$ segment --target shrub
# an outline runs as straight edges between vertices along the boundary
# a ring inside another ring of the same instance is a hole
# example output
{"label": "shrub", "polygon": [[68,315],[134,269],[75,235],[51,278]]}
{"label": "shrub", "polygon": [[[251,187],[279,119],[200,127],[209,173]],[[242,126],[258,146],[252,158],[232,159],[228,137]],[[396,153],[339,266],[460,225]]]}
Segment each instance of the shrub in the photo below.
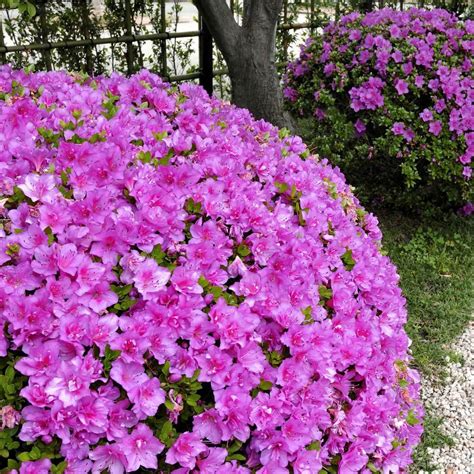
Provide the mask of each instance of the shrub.
{"label": "shrub", "polygon": [[373,471],[407,467],[421,431],[417,373],[408,367],[405,303],[393,264],[379,252],[381,235],[375,218],[361,209],[339,171],[310,155],[301,140],[251,117],[249,113],[210,97],[199,87],[187,84],[174,89],[145,70],[129,79],[117,75],[91,80],[59,73],[24,74],[5,67],[0,70],[0,106],[2,225],[0,245],[0,320],[6,331],[0,346],[4,381],[2,399],[8,425],[2,427],[0,453],[14,469],[24,460],[19,473],[47,471],[52,461],[54,472],[95,473],[108,469],[115,473],[146,468],[183,473],[290,473],[316,473],[321,470],[351,472],[366,466]]}
{"label": "shrub", "polygon": [[[378,197],[407,198],[417,206],[421,197],[431,196],[458,204],[473,199],[471,160],[474,154],[474,86],[472,57],[474,50],[474,21],[461,22],[444,10],[431,11],[412,9],[403,12],[384,9],[362,16],[355,12],[327,26],[322,35],[308,39],[298,60],[288,66],[285,94],[288,106],[299,115],[310,119],[315,144],[320,152],[342,168],[352,183],[369,182],[369,189],[379,184]],[[404,183],[411,192],[402,196],[405,190],[399,184]]]}

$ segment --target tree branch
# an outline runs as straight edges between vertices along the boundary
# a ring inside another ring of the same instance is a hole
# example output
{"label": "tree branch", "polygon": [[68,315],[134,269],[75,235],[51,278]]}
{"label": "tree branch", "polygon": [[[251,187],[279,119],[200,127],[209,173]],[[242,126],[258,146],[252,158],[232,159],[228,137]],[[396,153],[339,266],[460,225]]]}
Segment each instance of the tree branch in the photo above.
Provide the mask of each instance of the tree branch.
{"label": "tree branch", "polygon": [[225,57],[230,57],[235,51],[235,49],[241,29],[235,20],[233,14],[230,9],[225,0],[195,0],[194,2],[205,21],[217,45]]}

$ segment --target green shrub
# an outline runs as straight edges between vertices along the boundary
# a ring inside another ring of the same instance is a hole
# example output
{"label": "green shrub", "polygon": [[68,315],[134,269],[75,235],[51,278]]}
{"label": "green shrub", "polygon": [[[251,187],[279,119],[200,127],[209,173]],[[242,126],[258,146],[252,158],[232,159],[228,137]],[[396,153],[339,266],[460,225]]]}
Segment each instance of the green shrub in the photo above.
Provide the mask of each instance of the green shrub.
{"label": "green shrub", "polygon": [[341,167],[353,185],[370,184],[362,190],[361,197],[417,206],[429,200],[435,203],[465,204],[473,198],[471,159],[474,155],[474,86],[472,56],[474,49],[474,21],[462,22],[445,10],[425,10],[413,9],[403,12],[385,9],[364,15],[353,13],[328,26],[321,35],[307,41],[298,60],[290,65],[287,72],[285,94],[289,108],[305,120],[307,131],[319,153]]}

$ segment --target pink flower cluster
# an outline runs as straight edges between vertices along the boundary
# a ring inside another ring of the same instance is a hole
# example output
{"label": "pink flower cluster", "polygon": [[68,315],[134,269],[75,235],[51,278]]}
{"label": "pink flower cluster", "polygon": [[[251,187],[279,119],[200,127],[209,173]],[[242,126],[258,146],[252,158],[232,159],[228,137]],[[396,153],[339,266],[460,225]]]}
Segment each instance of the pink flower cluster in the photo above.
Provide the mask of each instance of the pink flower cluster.
{"label": "pink flower cluster", "polygon": [[[321,121],[333,120],[332,126],[337,130],[347,126],[338,122],[341,116],[333,112],[334,107],[355,130],[356,137],[375,149],[381,157],[394,159],[393,164],[400,163],[410,187],[417,180],[426,179],[431,183],[439,181],[443,184],[449,199],[464,202],[474,199],[474,186],[471,181],[474,152],[474,80],[473,76],[474,20],[459,21],[453,14],[441,9],[425,10],[412,8],[406,11],[398,11],[386,8],[363,15],[353,13],[329,24],[322,35],[310,39],[301,48],[301,56],[287,67],[285,95],[288,105],[294,112],[307,117],[315,116]],[[349,141],[347,156],[353,150],[353,142]],[[365,133],[360,133],[363,124]]]}
{"label": "pink flower cluster", "polygon": [[353,87],[349,92],[351,99],[351,106],[355,112],[362,110],[374,110],[384,105],[384,99],[382,93],[384,83],[380,78],[372,77],[359,87]]}
{"label": "pink flower cluster", "polygon": [[[408,367],[408,339],[403,329],[407,314],[395,267],[380,251],[380,234],[376,218],[361,209],[340,172],[307,152],[301,140],[253,118],[247,112],[208,96],[200,87],[188,84],[175,89],[145,70],[128,79],[118,75],[91,80],[56,72],[28,74],[5,67],[0,69],[0,297],[0,357],[22,354],[14,368],[29,379],[20,394],[24,402],[19,439],[24,442],[61,440],[60,453],[67,462],[66,473],[132,472],[144,468],[180,474],[202,473],[317,474],[323,466],[339,465],[340,472],[366,471],[369,463],[384,472],[404,472],[422,430],[417,373]],[[49,472],[50,460],[23,463],[20,472]]]}

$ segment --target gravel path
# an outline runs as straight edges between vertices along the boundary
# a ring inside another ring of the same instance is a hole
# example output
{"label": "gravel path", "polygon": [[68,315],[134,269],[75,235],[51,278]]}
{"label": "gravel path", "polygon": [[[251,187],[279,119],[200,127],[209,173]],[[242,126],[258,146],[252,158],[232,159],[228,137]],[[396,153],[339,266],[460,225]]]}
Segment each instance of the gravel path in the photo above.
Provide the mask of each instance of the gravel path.
{"label": "gravel path", "polygon": [[453,344],[452,349],[463,357],[464,361],[463,365],[453,362],[448,364],[448,377],[445,385],[432,385],[428,380],[423,384],[422,395],[424,402],[432,406],[432,412],[444,420],[443,429],[455,441],[455,445],[451,447],[444,447],[440,449],[429,449],[433,465],[440,467],[432,474],[474,474],[474,346],[474,323],[471,324],[458,340]]}

